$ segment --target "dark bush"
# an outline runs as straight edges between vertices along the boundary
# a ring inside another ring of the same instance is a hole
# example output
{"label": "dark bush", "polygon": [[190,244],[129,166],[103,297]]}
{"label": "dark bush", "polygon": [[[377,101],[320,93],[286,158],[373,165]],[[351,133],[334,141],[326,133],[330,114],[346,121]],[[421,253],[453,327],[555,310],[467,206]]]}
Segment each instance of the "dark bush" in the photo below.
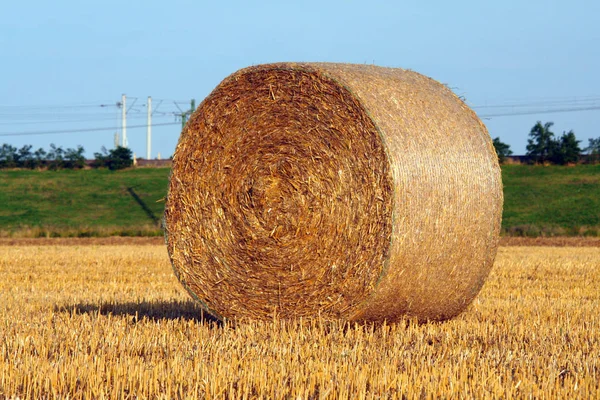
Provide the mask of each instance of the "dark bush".
{"label": "dark bush", "polygon": [[119,146],[108,151],[103,146],[102,153],[94,153],[95,159],[91,166],[95,168],[105,167],[111,170],[118,170],[130,167],[133,165],[133,156],[132,151],[128,148]]}

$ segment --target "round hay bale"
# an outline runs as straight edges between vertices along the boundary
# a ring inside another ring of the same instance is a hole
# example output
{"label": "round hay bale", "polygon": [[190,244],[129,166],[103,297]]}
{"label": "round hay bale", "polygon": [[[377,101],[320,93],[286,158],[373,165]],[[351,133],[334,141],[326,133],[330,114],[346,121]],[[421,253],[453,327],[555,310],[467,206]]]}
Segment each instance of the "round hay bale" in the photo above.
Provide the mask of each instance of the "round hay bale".
{"label": "round hay bale", "polygon": [[456,316],[471,302],[481,288],[494,261],[499,238],[503,198],[500,169],[489,134],[475,114],[444,85],[417,73],[400,69],[361,65],[318,63],[280,63],[244,68],[225,79],[200,105],[183,130],[174,155],[165,214],[165,230],[168,252],[180,282],[216,318],[247,317],[265,319],[277,315],[283,318],[319,316],[354,321],[394,321],[406,315],[424,320],[440,320]]}

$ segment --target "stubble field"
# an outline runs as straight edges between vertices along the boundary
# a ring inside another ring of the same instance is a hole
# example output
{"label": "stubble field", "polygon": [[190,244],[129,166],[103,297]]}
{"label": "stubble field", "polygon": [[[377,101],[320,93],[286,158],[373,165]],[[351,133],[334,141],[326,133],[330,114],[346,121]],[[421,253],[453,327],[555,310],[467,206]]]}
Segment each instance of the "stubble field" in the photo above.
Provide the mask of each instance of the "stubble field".
{"label": "stubble field", "polygon": [[394,325],[373,326],[347,325],[319,320],[286,322],[275,319],[264,323],[245,321],[221,325],[205,318],[173,276],[165,246],[150,241],[134,245],[100,244],[41,245],[0,243],[0,398],[372,398],[505,398],[520,397],[551,398],[600,398],[600,247],[500,247],[494,268],[480,295],[464,313],[449,322],[418,324],[410,319]]}

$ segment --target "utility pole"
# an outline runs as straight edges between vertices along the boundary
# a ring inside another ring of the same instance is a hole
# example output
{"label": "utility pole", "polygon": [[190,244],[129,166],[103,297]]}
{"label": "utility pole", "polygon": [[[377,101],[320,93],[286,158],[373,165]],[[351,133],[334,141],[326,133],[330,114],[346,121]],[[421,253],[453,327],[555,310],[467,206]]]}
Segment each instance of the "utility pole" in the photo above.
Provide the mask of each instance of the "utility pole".
{"label": "utility pole", "polygon": [[126,116],[127,112],[126,101],[126,95],[122,93],[121,107],[122,105],[122,147],[128,147],[126,132]]}
{"label": "utility pole", "polygon": [[190,108],[190,110],[188,112],[188,117],[192,117],[191,116],[195,110],[195,99],[191,99]]}
{"label": "utility pole", "polygon": [[195,110],[195,99],[191,99],[190,105],[191,109],[184,112],[179,107],[176,102],[174,103],[181,113],[179,114],[175,114],[180,117],[181,117],[182,123],[182,130],[183,130],[188,119],[193,113]]}
{"label": "utility pole", "polygon": [[152,128],[151,126],[152,120],[151,115],[152,117],[152,100],[151,96],[148,96],[147,103],[147,153],[146,157],[148,160],[151,159],[151,132]]}

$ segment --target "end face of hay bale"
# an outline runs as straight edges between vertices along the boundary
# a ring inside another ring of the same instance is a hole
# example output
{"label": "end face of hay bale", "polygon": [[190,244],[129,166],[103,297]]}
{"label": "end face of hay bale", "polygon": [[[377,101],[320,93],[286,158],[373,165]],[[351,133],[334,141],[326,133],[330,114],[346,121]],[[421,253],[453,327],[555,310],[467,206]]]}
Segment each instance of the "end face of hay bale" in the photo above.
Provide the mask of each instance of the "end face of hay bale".
{"label": "end face of hay bale", "polygon": [[284,318],[315,315],[352,320],[394,320],[408,314],[423,319],[442,319],[454,316],[467,306],[480,289],[495,257],[501,218],[502,192],[499,167],[488,133],[474,114],[443,85],[415,73],[398,69],[339,64],[273,64],[243,69],[224,80],[200,106],[183,130],[174,158],[165,215],[167,245],[173,266],[181,282],[211,313],[219,317],[269,318],[275,313]]}
{"label": "end face of hay bale", "polygon": [[349,316],[374,288],[383,268],[391,233],[391,198],[392,186],[388,163],[377,130],[356,99],[344,88],[318,72],[291,68],[247,69],[227,79],[205,100],[186,126],[174,157],[166,214],[169,250],[174,265],[185,285],[202,300],[210,310],[223,317],[244,316],[266,318],[276,313],[284,317],[313,315],[317,313],[337,318]]}

